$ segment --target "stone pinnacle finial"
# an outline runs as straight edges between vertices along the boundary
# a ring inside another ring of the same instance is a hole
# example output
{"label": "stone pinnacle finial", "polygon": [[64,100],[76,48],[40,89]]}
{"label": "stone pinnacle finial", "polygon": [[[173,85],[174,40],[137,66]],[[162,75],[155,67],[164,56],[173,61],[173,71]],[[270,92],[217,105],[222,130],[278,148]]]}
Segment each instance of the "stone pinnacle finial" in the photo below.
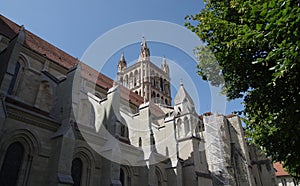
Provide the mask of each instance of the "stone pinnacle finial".
{"label": "stone pinnacle finial", "polygon": [[123,51],[121,56],[120,61],[125,61],[124,51]]}
{"label": "stone pinnacle finial", "polygon": [[180,79],[180,86],[183,86],[183,81],[184,80]]}
{"label": "stone pinnacle finial", "polygon": [[162,65],[166,65],[166,58],[164,54],[163,56]]}
{"label": "stone pinnacle finial", "polygon": [[146,40],[144,36],[142,36],[142,44],[141,42],[142,47],[147,48],[147,45]]}
{"label": "stone pinnacle finial", "polygon": [[142,38],[141,49],[139,57],[138,62],[147,60],[148,62],[150,59],[150,51],[148,47],[147,46],[146,40],[144,36]]}

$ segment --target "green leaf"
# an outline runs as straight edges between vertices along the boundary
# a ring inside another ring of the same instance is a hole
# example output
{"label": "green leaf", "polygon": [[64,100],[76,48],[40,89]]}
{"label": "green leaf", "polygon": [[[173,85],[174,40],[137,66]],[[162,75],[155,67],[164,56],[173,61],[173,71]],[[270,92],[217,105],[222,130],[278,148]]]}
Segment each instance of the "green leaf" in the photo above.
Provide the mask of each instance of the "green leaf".
{"label": "green leaf", "polygon": [[[195,53],[199,62],[197,67],[199,70],[198,74],[217,87],[222,78],[215,78],[220,71],[223,78],[223,86],[222,91],[230,99],[243,98],[244,110],[247,137],[251,138],[251,142],[264,148],[265,152],[275,161],[283,161],[290,174],[300,178],[300,140],[299,136],[300,132],[300,112],[295,112],[300,110],[300,98],[299,94],[300,86],[300,53],[299,49],[300,43],[300,9],[298,3],[288,0],[275,0],[263,1],[259,0],[243,1],[238,0],[226,2],[222,1],[206,1],[206,6],[197,14],[193,16],[193,18],[186,27],[196,33],[208,45],[203,48],[198,48]],[[219,66],[213,65],[215,61]]]}

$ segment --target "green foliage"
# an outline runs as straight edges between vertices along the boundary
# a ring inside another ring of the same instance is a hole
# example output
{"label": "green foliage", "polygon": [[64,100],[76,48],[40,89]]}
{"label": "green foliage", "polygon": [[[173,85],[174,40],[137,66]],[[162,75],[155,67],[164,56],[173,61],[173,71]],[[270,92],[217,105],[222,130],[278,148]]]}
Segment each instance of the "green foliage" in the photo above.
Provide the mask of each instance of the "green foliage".
{"label": "green foliage", "polygon": [[207,80],[210,81],[213,86],[219,86],[224,84],[224,81],[221,68],[218,63],[214,55],[208,48],[203,46],[199,46],[194,49],[194,53],[196,57],[199,62],[197,66],[198,70],[198,74],[201,76],[203,80]]}
{"label": "green foliage", "polygon": [[[263,147],[265,152],[275,161],[282,161],[291,174],[296,177],[300,178],[300,88],[299,84],[300,62],[300,5],[299,1],[283,0],[207,0],[204,8],[198,14],[185,17],[189,20],[185,26],[197,34],[207,45],[204,47],[196,49],[199,62],[199,74],[214,85],[223,85],[223,89],[229,99],[244,98],[244,112],[246,124],[247,134],[253,143]],[[214,66],[213,71],[205,70],[210,64],[218,64],[218,67]],[[217,74],[222,74],[225,81],[220,81],[214,76]],[[208,51],[211,51],[215,58],[210,55],[208,59],[204,60],[202,56],[207,56]]]}

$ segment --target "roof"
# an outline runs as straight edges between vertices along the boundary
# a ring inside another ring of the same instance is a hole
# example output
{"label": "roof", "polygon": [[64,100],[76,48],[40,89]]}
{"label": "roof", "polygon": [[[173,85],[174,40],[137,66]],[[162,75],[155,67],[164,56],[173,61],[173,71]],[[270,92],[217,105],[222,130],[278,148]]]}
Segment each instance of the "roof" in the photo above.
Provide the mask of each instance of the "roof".
{"label": "roof", "polygon": [[228,118],[236,117],[237,115],[233,113],[229,114],[225,116],[228,120]]}
{"label": "roof", "polygon": [[[24,42],[25,47],[34,51],[59,64],[64,67],[68,69],[72,67],[76,64],[78,60],[70,55],[51,44],[42,39],[29,31],[25,29],[24,28],[25,32],[25,44]],[[2,15],[0,15],[0,33],[7,37],[11,39],[16,36],[16,35],[19,31],[21,27],[21,26],[13,22]]]}
{"label": "roof", "polygon": [[182,82],[180,83],[180,87],[175,97],[174,101],[174,105],[176,105],[184,102],[186,98],[187,102],[188,100],[190,104],[194,105],[194,103],[192,99],[185,89]]}
{"label": "roof", "polygon": [[[60,49],[42,39],[36,35],[25,29],[24,28],[25,34],[25,39],[24,46],[29,49],[37,53],[42,55],[50,60],[55,63],[67,69],[69,69],[73,67],[80,62],[78,59],[72,56]],[[95,81],[97,85],[107,90],[113,86],[113,80],[106,76],[100,73],[86,64],[81,63],[82,71],[82,76],[87,79],[93,82]],[[17,24],[0,14],[0,33],[10,39],[14,38],[18,33],[21,27],[21,26]],[[138,106],[143,103],[143,98],[135,93],[129,93],[129,100],[134,104]],[[120,95],[124,98],[124,96]]]}
{"label": "roof", "polygon": [[276,176],[276,177],[285,176],[289,176],[288,172],[285,171],[281,163],[279,162],[275,162],[273,165],[275,169],[276,173],[275,172]]}

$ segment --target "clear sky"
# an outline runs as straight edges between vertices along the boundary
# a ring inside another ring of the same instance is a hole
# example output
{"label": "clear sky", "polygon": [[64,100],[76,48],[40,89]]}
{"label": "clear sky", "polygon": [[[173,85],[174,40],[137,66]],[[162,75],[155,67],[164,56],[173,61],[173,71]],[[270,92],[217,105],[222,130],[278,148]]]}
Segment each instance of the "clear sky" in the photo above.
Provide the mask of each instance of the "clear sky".
{"label": "clear sky", "polygon": [[[124,1],[118,0],[92,0],[88,1],[78,0],[69,1],[65,0],[40,1],[28,0],[0,0],[0,13],[20,25],[24,25],[26,29],[75,57],[81,59],[91,44],[98,38],[122,25],[138,21],[152,20],[161,21],[165,21],[183,26],[185,21],[184,16],[199,12],[203,5],[203,1],[191,0],[131,0]],[[225,112],[221,109],[212,108],[216,102],[223,104],[224,97],[212,93],[211,88],[207,82],[203,82],[196,74],[196,61],[185,51],[178,47],[156,41],[151,42],[152,34],[160,35],[160,30],[152,27],[150,32],[146,30],[135,33],[140,38],[145,35],[146,39],[149,38],[148,46],[151,52],[151,60],[159,65],[161,58],[164,54],[171,65],[172,91],[173,99],[179,84],[179,79],[183,79],[186,87],[195,101],[197,111],[200,113],[211,111],[223,113],[231,113],[232,111],[242,109],[239,101],[227,102]],[[129,45],[119,48],[111,54],[103,68],[99,69],[97,65],[87,62],[87,63],[101,72],[114,79],[117,69],[116,65],[120,57],[122,51],[124,51],[126,60],[130,63],[134,63],[138,57],[141,39],[137,39],[134,36],[135,41]],[[104,44],[114,43],[118,44],[118,40],[115,38]],[[125,38],[131,37],[128,31],[121,36]],[[177,39],[183,36],[176,33]],[[185,70],[176,72],[179,67]],[[105,51],[105,47],[98,50]]]}

